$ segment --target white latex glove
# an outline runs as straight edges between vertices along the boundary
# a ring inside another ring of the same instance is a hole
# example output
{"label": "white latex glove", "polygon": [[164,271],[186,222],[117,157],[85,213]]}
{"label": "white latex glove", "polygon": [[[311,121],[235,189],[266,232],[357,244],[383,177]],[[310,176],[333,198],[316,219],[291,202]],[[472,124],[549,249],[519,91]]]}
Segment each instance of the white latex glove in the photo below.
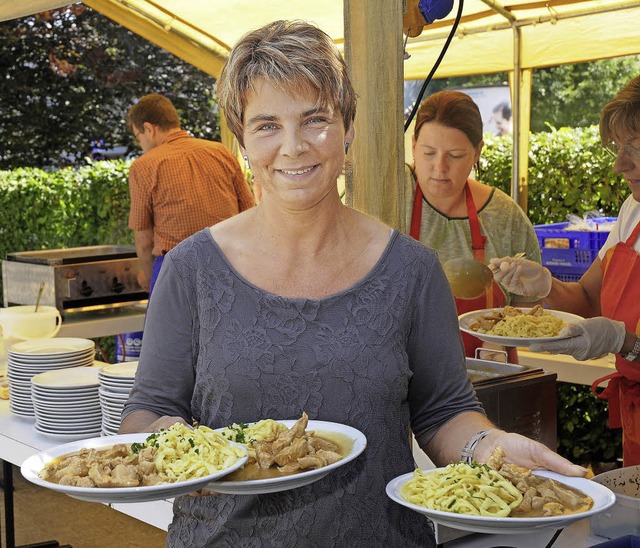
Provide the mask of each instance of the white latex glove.
{"label": "white latex glove", "polygon": [[551,290],[552,280],[552,276],[549,270],[536,262],[521,258],[515,259],[511,257],[491,258],[489,265],[494,275],[494,279],[510,293],[527,297],[536,297],[543,298],[547,296]]}
{"label": "white latex glove", "polygon": [[618,353],[621,349],[625,340],[626,328],[624,323],[603,317],[596,317],[570,323],[561,330],[559,336],[567,335],[571,338],[548,342],[531,344],[530,350],[535,352],[546,351],[555,354],[559,353],[572,355],[576,359],[581,361],[602,356],[608,353]]}

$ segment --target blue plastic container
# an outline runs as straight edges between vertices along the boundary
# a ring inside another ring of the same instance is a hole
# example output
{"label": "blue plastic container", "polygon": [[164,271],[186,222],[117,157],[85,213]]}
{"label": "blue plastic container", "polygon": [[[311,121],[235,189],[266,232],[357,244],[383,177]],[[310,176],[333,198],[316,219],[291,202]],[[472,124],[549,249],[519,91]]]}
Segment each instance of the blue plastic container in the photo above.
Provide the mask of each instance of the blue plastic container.
{"label": "blue plastic container", "polygon": [[[591,231],[567,230],[571,223],[566,222],[534,226],[541,252],[543,266],[547,267],[554,276],[563,281],[578,281],[596,259],[598,252],[605,243],[609,235],[609,231]],[[615,222],[617,218],[613,217],[591,219],[596,228],[600,224]]]}
{"label": "blue plastic container", "polygon": [[119,335],[116,335],[116,362],[131,361],[135,361],[139,360],[142,343],[143,332],[133,332],[129,333],[123,333]]}

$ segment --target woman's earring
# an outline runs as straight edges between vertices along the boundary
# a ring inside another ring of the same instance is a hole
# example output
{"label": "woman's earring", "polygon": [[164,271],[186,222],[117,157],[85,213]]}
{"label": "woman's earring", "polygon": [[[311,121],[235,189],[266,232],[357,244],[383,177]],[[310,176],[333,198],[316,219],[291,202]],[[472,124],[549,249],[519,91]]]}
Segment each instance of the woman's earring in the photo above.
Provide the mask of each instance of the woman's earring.
{"label": "woman's earring", "polygon": [[250,166],[248,157],[246,155],[244,156],[243,157],[246,169],[249,170],[250,170]]}
{"label": "woman's earring", "polygon": [[345,155],[347,154],[350,147],[350,143],[348,142],[344,142],[344,145]]}

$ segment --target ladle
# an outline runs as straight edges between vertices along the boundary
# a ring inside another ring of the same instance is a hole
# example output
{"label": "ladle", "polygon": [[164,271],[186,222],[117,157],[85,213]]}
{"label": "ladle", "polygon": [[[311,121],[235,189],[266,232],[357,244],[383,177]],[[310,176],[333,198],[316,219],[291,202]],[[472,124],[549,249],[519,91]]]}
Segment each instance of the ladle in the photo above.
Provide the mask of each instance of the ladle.
{"label": "ladle", "polygon": [[463,299],[472,299],[480,297],[491,285],[493,281],[493,273],[488,266],[475,259],[469,258],[454,258],[446,262],[443,267],[446,276],[449,282],[454,296]]}

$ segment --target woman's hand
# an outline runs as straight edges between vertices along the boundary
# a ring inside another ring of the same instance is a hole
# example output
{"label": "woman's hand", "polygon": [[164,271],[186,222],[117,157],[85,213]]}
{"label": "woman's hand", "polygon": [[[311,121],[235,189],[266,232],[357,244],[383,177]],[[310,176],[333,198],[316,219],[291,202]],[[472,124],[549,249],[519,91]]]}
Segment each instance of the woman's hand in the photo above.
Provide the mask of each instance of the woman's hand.
{"label": "woman's hand", "polygon": [[536,352],[546,351],[556,354],[568,354],[581,361],[593,358],[597,358],[609,353],[619,353],[624,343],[626,334],[626,328],[624,323],[603,317],[596,317],[569,323],[559,332],[560,337],[566,334],[567,338],[549,342],[532,344],[530,350]]}
{"label": "woman's hand", "polygon": [[552,284],[552,275],[548,269],[533,261],[522,258],[515,259],[511,257],[491,258],[489,265],[494,275],[494,279],[510,293],[527,297],[535,297],[544,298],[550,293]]}
{"label": "woman's hand", "polygon": [[475,451],[474,458],[477,462],[486,462],[495,447],[500,446],[505,450],[505,462],[516,464],[531,469],[547,469],[563,475],[583,477],[587,474],[587,469],[574,464],[542,444],[519,434],[509,433],[497,429],[490,432],[479,444]]}
{"label": "woman's hand", "polygon": [[185,421],[182,417],[176,416],[163,416],[152,422],[149,426],[149,432],[158,432],[162,429],[167,429],[173,425],[177,423],[183,424],[192,429],[192,426]]}

